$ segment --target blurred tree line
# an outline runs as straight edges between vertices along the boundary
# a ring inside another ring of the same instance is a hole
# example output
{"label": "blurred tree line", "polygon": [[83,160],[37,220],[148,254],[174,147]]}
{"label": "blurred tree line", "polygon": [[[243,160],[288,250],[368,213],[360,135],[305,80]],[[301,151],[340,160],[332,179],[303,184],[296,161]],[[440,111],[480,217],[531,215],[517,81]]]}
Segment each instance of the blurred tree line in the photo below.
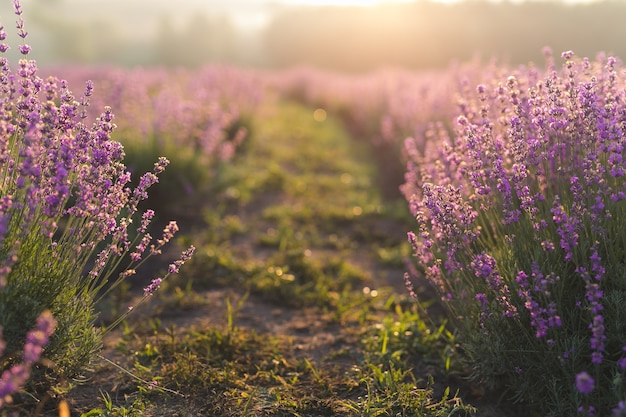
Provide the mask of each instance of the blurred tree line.
{"label": "blurred tree line", "polygon": [[241,31],[227,15],[210,15],[204,11],[185,17],[183,21],[173,15],[162,14],[151,33],[146,23],[135,17],[124,19],[124,13],[120,11],[120,18],[113,21],[102,18],[82,19],[60,13],[52,13],[52,6],[34,8],[27,21],[36,58],[40,63],[81,62],[92,64],[196,66],[210,62],[218,62],[272,68],[308,64],[328,69],[346,71],[364,71],[386,66],[400,66],[412,68],[437,68],[445,66],[452,60],[466,60],[478,55],[486,59],[496,57],[511,63],[543,62],[541,51],[544,46],[549,46],[557,53],[571,49],[578,54],[592,57],[602,50],[626,58],[626,26],[622,23],[626,12],[626,3],[618,0],[572,5],[549,1],[503,2],[496,3],[483,0],[467,0],[453,5],[419,0],[412,3],[389,3],[373,7],[336,7],[326,6],[276,7],[268,24],[256,31]]}
{"label": "blurred tree line", "polygon": [[[173,17],[162,14],[158,19],[156,32],[146,36],[149,28],[140,24],[99,18],[93,20],[67,19],[60,15],[52,16],[41,10],[37,10],[30,22],[31,34],[29,41],[35,49],[38,62],[63,63],[67,62],[93,64],[142,65],[156,65],[194,67],[210,62],[234,62],[241,61],[241,48],[239,35],[228,17],[221,15],[212,17],[204,13],[197,13],[187,19],[182,25],[177,23]],[[45,47],[39,49],[39,43]]]}
{"label": "blurred tree line", "polygon": [[389,65],[403,66],[413,68],[435,68],[445,66],[452,60],[466,60],[478,55],[483,58],[497,57],[513,64],[526,63],[530,60],[543,63],[542,48],[549,45],[557,55],[564,50],[574,50],[577,55],[593,57],[602,50],[626,58],[626,26],[622,23],[626,14],[626,1],[608,1],[590,4],[566,4],[554,2],[495,3],[486,1],[467,1],[456,4],[445,4],[426,1],[418,1],[411,4],[391,4],[370,8],[322,8],[294,11],[278,16],[265,32],[267,49],[273,63],[280,66],[304,63],[348,71],[356,71]]}

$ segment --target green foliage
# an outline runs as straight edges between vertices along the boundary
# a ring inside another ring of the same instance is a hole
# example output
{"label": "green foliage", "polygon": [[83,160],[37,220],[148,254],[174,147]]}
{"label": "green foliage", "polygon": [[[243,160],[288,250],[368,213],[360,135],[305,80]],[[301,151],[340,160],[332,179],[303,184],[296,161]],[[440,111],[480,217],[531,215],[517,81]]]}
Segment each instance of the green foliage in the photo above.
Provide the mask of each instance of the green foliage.
{"label": "green foliage", "polygon": [[[48,263],[52,255],[45,255],[31,247],[25,245],[21,247],[27,253],[29,249],[38,256],[29,257],[23,256],[23,261],[16,264],[8,278],[7,284],[0,293],[0,323],[3,323],[3,335],[7,342],[5,353],[10,357],[15,357],[24,344],[27,330],[33,328],[36,319],[43,310],[49,309],[59,325],[46,349],[46,354],[55,366],[51,371],[61,379],[75,376],[84,369],[101,346],[101,332],[93,326],[97,314],[94,310],[93,306],[79,296],[80,287],[76,282],[77,276],[68,274],[59,261],[52,269]],[[40,377],[33,380],[45,380]]]}
{"label": "green foliage", "polygon": [[108,393],[101,393],[102,401],[104,404],[104,408],[96,408],[80,415],[80,417],[140,417],[145,415],[145,406],[144,399],[140,396],[134,396],[126,399],[125,405],[114,405],[113,401]]}
{"label": "green foliage", "polygon": [[251,290],[274,302],[295,307],[315,305],[320,306],[326,306],[334,304],[334,294],[354,287],[367,281],[369,277],[366,272],[340,259],[331,257],[324,260],[314,259],[306,252],[299,250],[292,250],[279,253],[269,259],[267,269],[258,272],[251,281]]}
{"label": "green foliage", "polygon": [[[121,140],[124,145],[125,161],[129,170],[135,173],[142,173],[150,170],[154,162],[159,156],[167,155],[170,162],[167,170],[160,175],[158,184],[154,185],[147,200],[142,203],[142,208],[151,208],[162,218],[162,222],[167,222],[173,216],[187,213],[197,196],[209,182],[212,176],[212,168],[200,154],[189,147],[181,147],[170,141],[153,138],[140,141],[134,140],[129,140],[122,138]],[[136,180],[139,176],[133,175]]]}

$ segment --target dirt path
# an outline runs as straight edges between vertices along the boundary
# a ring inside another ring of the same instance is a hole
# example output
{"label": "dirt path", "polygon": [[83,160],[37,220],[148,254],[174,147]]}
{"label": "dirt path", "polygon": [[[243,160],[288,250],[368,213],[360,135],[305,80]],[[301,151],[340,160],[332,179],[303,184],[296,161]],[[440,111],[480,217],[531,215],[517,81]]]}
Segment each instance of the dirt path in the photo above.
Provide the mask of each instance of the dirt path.
{"label": "dirt path", "polygon": [[[218,266],[210,262],[200,262],[184,272],[193,275],[196,297],[203,300],[200,306],[184,309],[171,308],[166,301],[152,306],[152,314],[161,319],[165,328],[172,324],[181,329],[228,325],[228,310],[226,300],[234,307],[245,297],[234,317],[234,325],[264,334],[286,337],[297,354],[319,361],[334,351],[356,347],[359,343],[345,328],[352,309],[360,314],[368,300],[353,303],[342,318],[332,300],[344,291],[358,291],[383,298],[392,296],[405,297],[403,260],[408,213],[403,202],[384,201],[377,187],[377,170],[366,148],[349,137],[337,119],[316,120],[315,110],[295,105],[268,101],[258,114],[259,122],[253,125],[254,139],[244,155],[220,175],[231,177],[211,205],[222,210],[213,228],[199,234],[198,246],[216,256],[221,249],[232,257]],[[225,218],[242,225],[242,233],[225,231]],[[279,274],[270,285],[258,283],[268,281],[267,275]],[[371,310],[370,318],[387,314]]]}

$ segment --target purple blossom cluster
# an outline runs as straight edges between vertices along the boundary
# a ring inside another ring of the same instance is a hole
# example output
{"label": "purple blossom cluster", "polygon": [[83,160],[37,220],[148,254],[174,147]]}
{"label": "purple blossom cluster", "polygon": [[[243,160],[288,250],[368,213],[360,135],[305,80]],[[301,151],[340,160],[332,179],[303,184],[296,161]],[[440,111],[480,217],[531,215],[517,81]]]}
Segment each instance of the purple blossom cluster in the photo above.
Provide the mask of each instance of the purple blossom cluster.
{"label": "purple blossom cluster", "polygon": [[[544,71],[533,66],[514,69],[487,67],[483,79],[474,90],[460,88],[457,106],[459,115],[453,130],[434,120],[421,136],[406,138],[407,172],[402,190],[418,223],[418,231],[409,233],[409,241],[428,279],[434,283],[452,312],[476,319],[476,328],[488,329],[497,314],[525,325],[536,339],[545,341],[545,350],[564,348],[561,358],[586,355],[589,366],[604,368],[621,360],[623,343],[611,342],[606,315],[606,292],[619,286],[619,269],[624,267],[624,238],[623,219],[626,214],[626,82],[623,71],[617,58],[600,55],[595,61],[577,58],[570,50],[562,54],[563,66],[558,70],[550,50],[546,50],[547,67]],[[593,390],[593,380],[579,369],[576,384],[578,391],[585,394]],[[572,347],[571,338],[583,338],[585,346]]]}
{"label": "purple blossom cluster", "polygon": [[[0,406],[31,377],[30,368],[39,360],[45,345],[47,357],[54,362],[57,370],[64,369],[63,357],[94,353],[88,349],[99,344],[89,340],[84,351],[80,350],[82,341],[72,330],[73,318],[92,327],[95,316],[93,305],[107,292],[100,291],[109,283],[112,289],[124,279],[135,274],[135,268],[173,239],[179,227],[172,221],[165,229],[162,237],[155,242],[147,231],[154,216],[152,209],[139,214],[139,203],[147,198],[149,188],[155,184],[169,162],[163,157],[155,163],[153,171],[142,175],[136,188],[130,187],[131,175],[123,164],[124,152],[122,145],[110,138],[116,127],[113,111],[107,106],[93,118],[94,83],[88,81],[82,94],[77,97],[70,91],[68,82],[52,76],[41,78],[35,60],[26,59],[30,51],[19,0],[14,0],[18,34],[23,41],[19,49],[24,58],[13,68],[5,56],[0,56],[0,301],[3,305],[0,322],[5,334],[13,335],[6,341],[0,340],[0,355],[3,371],[0,381]],[[23,299],[40,308],[33,317],[43,310],[33,330],[26,334],[16,318]],[[168,274],[175,273],[194,254],[191,246],[170,268]],[[115,280],[110,280],[111,274],[120,268],[120,262],[128,253],[131,262]],[[5,30],[0,26],[0,52],[8,51]],[[81,307],[67,306],[68,294],[78,299]],[[21,347],[16,346],[19,333],[25,334],[26,343]],[[39,282],[46,285],[38,300],[35,291]],[[142,218],[135,231],[130,229],[136,217]],[[53,314],[60,330],[53,334],[56,323]],[[83,335],[98,334],[86,331]],[[17,360],[21,348],[21,362]]]}
{"label": "purple blossom cluster", "polygon": [[[535,332],[535,337],[540,338],[545,338],[548,334],[549,328],[560,327],[562,323],[557,311],[557,306],[555,301],[550,299],[550,286],[560,279],[552,274],[549,276],[544,276],[536,262],[532,263],[530,278],[524,271],[519,271],[516,276],[515,280],[518,285],[518,295],[524,302],[524,306],[529,313],[530,317],[530,323]],[[548,300],[545,306],[546,300]]]}
{"label": "purple blossom cluster", "polygon": [[[504,316],[507,317],[519,318],[517,308],[511,300],[511,294],[508,286],[498,272],[496,266],[496,260],[486,253],[482,253],[475,256],[469,264],[474,271],[475,276],[484,280],[487,284],[492,293],[498,294],[495,300],[502,307]],[[485,308],[484,305],[480,307]]]}
{"label": "purple blossom cluster", "polygon": [[[181,69],[173,70],[150,68],[125,69],[113,67],[88,67],[71,66],[56,68],[56,72],[62,71],[71,83],[90,78],[99,86],[99,95],[92,99],[93,108],[100,108],[108,104],[124,115],[124,119],[116,121],[119,140],[142,141],[147,144],[154,141],[160,144],[170,142],[193,149],[198,155],[208,161],[219,160],[226,161],[233,157],[237,149],[248,135],[246,128],[237,124],[240,118],[254,111],[263,97],[262,84],[258,75],[250,71],[226,66],[209,66],[194,70]],[[88,114],[96,116],[91,110],[87,109]]]}
{"label": "purple blossom cluster", "polygon": [[[175,261],[168,266],[167,274],[162,278],[160,277],[154,278],[148,286],[144,288],[144,295],[147,296],[154,294],[160,287],[161,283],[170,275],[179,273],[180,267],[186,262],[190,260],[195,250],[195,246],[191,246],[183,252],[178,260]],[[159,240],[159,248],[166,243],[167,236],[169,237],[172,232],[168,226],[164,230],[164,235],[163,239]],[[153,249],[156,250],[161,250],[159,249]],[[172,226],[172,223],[169,224]]]}
{"label": "purple blossom cluster", "polygon": [[[52,315],[49,311],[44,311],[38,318],[36,322],[36,327],[26,334],[26,341],[23,348],[22,362],[14,364],[8,368],[4,370],[0,378],[0,409],[3,405],[11,402],[11,395],[20,390],[29,380],[32,366],[39,361],[48,342],[56,327],[56,322]],[[2,339],[2,333],[0,327],[0,358],[3,354],[6,344]]]}

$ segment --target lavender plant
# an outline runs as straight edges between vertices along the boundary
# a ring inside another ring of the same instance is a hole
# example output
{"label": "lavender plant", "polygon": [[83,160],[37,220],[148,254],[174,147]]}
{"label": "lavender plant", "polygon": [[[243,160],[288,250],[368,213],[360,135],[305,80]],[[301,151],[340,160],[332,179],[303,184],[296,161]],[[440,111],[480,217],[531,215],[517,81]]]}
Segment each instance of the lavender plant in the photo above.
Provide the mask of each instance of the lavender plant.
{"label": "lavender plant", "polygon": [[251,125],[250,120],[262,97],[262,83],[257,73],[232,67],[213,65],[196,69],[180,69],[144,68],[126,69],[115,67],[85,67],[72,65],[55,68],[55,72],[61,71],[70,82],[90,79],[99,86],[99,94],[91,97],[91,105],[87,110],[88,117],[98,117],[96,110],[109,104],[125,117],[117,120],[116,138],[124,145],[126,166],[130,172],[146,172],[159,155],[167,155],[171,163],[168,168],[159,178],[159,184],[151,189],[149,201],[142,203],[139,208],[149,207],[157,209],[156,223],[161,223],[169,217],[181,218],[186,215],[210,187],[213,180],[223,164],[235,157],[241,150],[250,136]]}
{"label": "lavender plant", "polygon": [[544,72],[532,66],[511,71],[509,78],[494,78],[462,97],[454,135],[435,123],[427,134],[427,151],[419,151],[422,138],[406,139],[406,149],[410,159],[403,188],[419,227],[408,236],[423,272],[438,290],[450,316],[458,326],[465,354],[474,379],[492,388],[503,387],[509,395],[548,416],[593,416],[624,415],[626,355],[626,190],[626,84],[623,70],[617,58],[600,56],[596,61],[576,58],[572,52],[563,53],[564,65],[558,70],[549,51]]}
{"label": "lavender plant", "polygon": [[[135,275],[137,267],[152,255],[158,255],[178,229],[174,221],[169,224],[159,239],[153,239],[147,229],[155,213],[151,209],[139,214],[137,207],[169,162],[163,157],[155,163],[153,171],[143,175],[134,189],[127,186],[132,178],[123,163],[124,151],[122,145],[110,138],[115,127],[112,109],[106,108],[90,127],[87,122],[86,112],[94,86],[88,81],[82,97],[74,97],[66,82],[53,77],[42,79],[37,75],[38,69],[35,61],[26,59],[30,52],[19,0],[14,0],[18,33],[24,42],[18,47],[23,57],[14,70],[5,56],[0,57],[0,323],[3,338],[0,365],[4,371],[0,381],[0,401],[6,401],[8,395],[18,390],[29,380],[32,386],[53,384],[80,375],[100,348],[103,330],[93,325],[97,315],[94,305],[119,283]],[[167,276],[155,279],[146,289],[144,299],[150,296],[168,275],[176,272],[193,253],[192,247],[168,268]],[[0,27],[0,51],[7,51],[6,32]],[[129,265],[120,265],[124,259],[129,259]],[[46,362],[38,361],[40,355],[46,358]],[[113,272],[124,271],[113,278]],[[36,333],[27,331],[35,327]]]}

